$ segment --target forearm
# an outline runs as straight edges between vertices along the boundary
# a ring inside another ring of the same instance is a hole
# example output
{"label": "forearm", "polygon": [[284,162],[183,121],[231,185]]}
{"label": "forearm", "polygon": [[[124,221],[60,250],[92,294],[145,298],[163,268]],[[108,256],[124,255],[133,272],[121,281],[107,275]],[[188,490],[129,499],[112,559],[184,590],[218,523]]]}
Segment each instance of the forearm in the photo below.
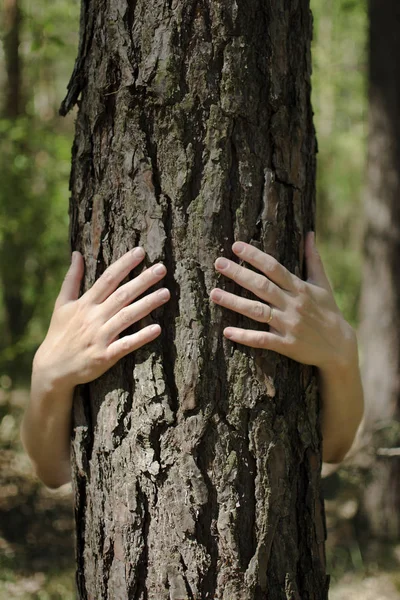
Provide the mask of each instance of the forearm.
{"label": "forearm", "polygon": [[337,463],[342,460],[350,449],[353,442],[362,418],[364,408],[363,391],[358,361],[358,353],[356,347],[352,359],[344,365],[319,370],[319,380],[322,403],[322,421],[321,425],[323,440],[323,462]]}
{"label": "forearm", "polygon": [[70,481],[70,445],[71,417],[73,397],[73,388],[68,387],[64,388],[55,382],[51,382],[43,373],[33,368],[30,400],[21,425],[21,438],[24,446],[32,461],[37,475],[48,487],[56,488]]}

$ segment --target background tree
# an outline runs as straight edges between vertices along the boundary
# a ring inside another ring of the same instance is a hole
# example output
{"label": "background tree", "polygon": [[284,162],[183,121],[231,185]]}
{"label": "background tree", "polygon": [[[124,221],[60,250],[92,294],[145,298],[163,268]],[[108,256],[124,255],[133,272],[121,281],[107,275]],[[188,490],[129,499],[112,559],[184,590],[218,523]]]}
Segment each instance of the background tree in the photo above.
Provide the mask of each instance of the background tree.
{"label": "background tree", "polygon": [[265,598],[326,598],[323,509],[319,494],[320,442],[317,430],[316,386],[313,371],[283,357],[232,346],[221,338],[226,319],[206,298],[216,279],[213,262],[220,253],[228,255],[234,239],[244,239],[270,252],[293,271],[303,275],[303,236],[314,224],[315,145],[310,106],[310,55],[311,17],[308,1],[290,2],[280,10],[270,3],[190,2],[83,5],[79,54],[62,110],[65,114],[80,97],[73,156],[71,218],[72,246],[83,251],[86,261],[86,288],[114,258],[139,243],[147,249],[149,263],[163,259],[169,271],[166,281],[173,298],[160,315],[165,330],[159,342],[126,359],[103,377],[80,390],[76,404],[73,449],[77,529],[78,588],[81,598]]}
{"label": "background tree", "polygon": [[[369,125],[367,186],[365,202],[365,232],[363,281],[361,311],[362,320],[360,330],[363,352],[363,377],[366,401],[366,414],[365,431],[374,433],[373,449],[400,447],[400,283],[398,262],[400,254],[400,111],[400,70],[397,59],[400,51],[400,6],[394,1],[382,3],[375,0],[369,1],[370,33],[369,62]],[[376,537],[397,540],[400,535],[400,455],[392,456],[382,454],[374,463],[370,485],[365,489],[364,512],[372,532]]]}

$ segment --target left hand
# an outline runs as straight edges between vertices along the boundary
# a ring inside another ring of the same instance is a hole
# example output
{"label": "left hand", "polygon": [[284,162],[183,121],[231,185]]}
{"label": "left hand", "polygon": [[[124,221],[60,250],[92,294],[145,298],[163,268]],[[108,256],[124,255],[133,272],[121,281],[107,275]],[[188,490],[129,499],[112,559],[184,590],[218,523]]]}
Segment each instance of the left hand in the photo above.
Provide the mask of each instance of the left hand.
{"label": "left hand", "polygon": [[258,274],[225,258],[218,258],[215,264],[217,270],[254,294],[260,300],[249,300],[217,288],[211,291],[210,297],[215,303],[262,323],[268,324],[270,330],[262,331],[228,327],[224,331],[224,335],[231,340],[251,347],[272,350],[304,364],[313,365],[323,370],[330,370],[347,365],[357,353],[357,344],[355,332],[342,315],[336,303],[319,254],[315,246],[314,232],[309,232],[306,237],[305,250],[307,273],[307,282],[302,280],[290,272],[274,258],[250,245],[242,242],[234,243],[232,249],[239,258],[249,263],[263,274]]}

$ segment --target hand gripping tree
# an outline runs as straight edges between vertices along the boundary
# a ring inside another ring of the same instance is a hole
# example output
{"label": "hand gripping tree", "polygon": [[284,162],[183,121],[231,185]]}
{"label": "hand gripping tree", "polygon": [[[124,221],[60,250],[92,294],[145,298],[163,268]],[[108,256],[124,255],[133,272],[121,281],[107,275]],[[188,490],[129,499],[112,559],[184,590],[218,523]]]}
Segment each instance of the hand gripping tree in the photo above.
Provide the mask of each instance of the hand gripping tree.
{"label": "hand gripping tree", "polygon": [[[84,254],[86,263],[85,286],[89,287],[110,263],[134,245],[144,246],[149,264],[162,259],[168,270],[164,285],[171,290],[171,301],[155,315],[164,330],[158,340],[123,360],[104,376],[79,390],[75,403],[73,448],[77,535],[77,581],[81,600],[128,599],[320,600],[328,598],[324,551],[325,528],[319,485],[321,459],[315,372],[278,354],[233,344],[221,336],[227,317],[207,296],[217,280],[214,264],[217,255],[231,256],[231,244],[239,238],[275,256],[297,275],[304,275],[304,234],[314,222],[315,143],[310,100],[310,44],[312,24],[308,0],[268,1],[192,0],[83,2],[79,53],[62,114],[79,102],[71,181],[71,243]],[[244,318],[230,315],[230,323],[243,324]]]}

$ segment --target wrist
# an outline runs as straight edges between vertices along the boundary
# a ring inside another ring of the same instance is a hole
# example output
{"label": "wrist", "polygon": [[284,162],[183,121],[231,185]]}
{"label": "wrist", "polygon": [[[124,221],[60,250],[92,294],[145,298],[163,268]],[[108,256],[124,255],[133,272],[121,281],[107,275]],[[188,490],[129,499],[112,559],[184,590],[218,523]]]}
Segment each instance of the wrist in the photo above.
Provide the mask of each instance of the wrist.
{"label": "wrist", "polygon": [[354,372],[359,369],[358,345],[356,332],[350,324],[343,320],[338,326],[341,333],[338,343],[329,361],[319,366],[320,374],[327,378],[334,377],[346,377],[347,374],[354,376]]}
{"label": "wrist", "polygon": [[39,349],[34,356],[32,367],[32,388],[37,388],[47,395],[55,393],[67,396],[72,395],[76,384],[67,376],[58,369],[56,364],[50,360]]}

